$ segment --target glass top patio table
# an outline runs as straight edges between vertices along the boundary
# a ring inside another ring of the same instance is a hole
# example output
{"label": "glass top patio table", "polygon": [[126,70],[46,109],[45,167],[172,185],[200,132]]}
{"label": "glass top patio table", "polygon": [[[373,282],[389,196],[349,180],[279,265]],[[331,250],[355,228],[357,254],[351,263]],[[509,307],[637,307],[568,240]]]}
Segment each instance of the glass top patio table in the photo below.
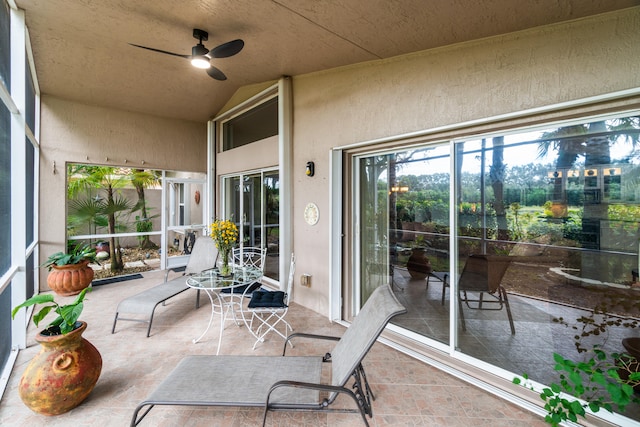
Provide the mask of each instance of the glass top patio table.
{"label": "glass top patio table", "polygon": [[186,284],[193,289],[202,290],[206,293],[210,300],[211,304],[211,315],[207,327],[199,337],[193,340],[193,344],[199,342],[209,330],[215,315],[219,313],[221,322],[220,327],[217,354],[219,354],[227,312],[234,309],[231,305],[225,308],[225,302],[219,293],[224,289],[231,289],[250,284],[257,281],[261,280],[263,273],[259,268],[248,266],[232,266],[232,273],[228,276],[222,276],[217,269],[218,268],[204,271],[188,278]]}
{"label": "glass top patio table", "polygon": [[187,285],[195,289],[214,290],[220,290],[224,288],[232,288],[241,286],[258,281],[262,278],[263,273],[259,268],[248,266],[238,267],[240,266],[232,266],[232,273],[228,276],[222,276],[216,268],[204,271],[188,278]]}

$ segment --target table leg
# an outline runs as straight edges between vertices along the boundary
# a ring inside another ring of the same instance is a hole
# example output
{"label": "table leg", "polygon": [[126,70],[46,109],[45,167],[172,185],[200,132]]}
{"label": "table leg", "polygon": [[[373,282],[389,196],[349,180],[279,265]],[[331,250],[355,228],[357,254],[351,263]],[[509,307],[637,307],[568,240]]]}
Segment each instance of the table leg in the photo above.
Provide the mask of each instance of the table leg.
{"label": "table leg", "polygon": [[[212,325],[213,319],[216,313],[215,310],[216,305],[213,299],[212,292],[207,289],[203,289],[206,293],[210,300],[211,306],[211,315],[207,327],[203,333],[197,338],[192,340],[194,344],[200,341],[208,331]],[[213,292],[215,295],[218,301],[220,309],[220,322],[221,320],[220,328],[218,345],[216,355],[219,354],[220,349],[221,345],[224,327],[225,321],[225,313],[224,313],[222,301],[220,297],[217,292]]]}

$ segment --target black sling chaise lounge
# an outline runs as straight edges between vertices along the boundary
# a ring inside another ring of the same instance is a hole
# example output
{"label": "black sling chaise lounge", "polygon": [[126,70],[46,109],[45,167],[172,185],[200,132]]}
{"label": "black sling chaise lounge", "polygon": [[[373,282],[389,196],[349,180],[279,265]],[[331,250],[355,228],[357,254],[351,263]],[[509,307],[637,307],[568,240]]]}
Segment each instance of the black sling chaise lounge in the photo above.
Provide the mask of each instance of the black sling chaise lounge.
{"label": "black sling chaise lounge", "polygon": [[[371,400],[373,396],[369,387],[361,362],[392,317],[405,312],[405,308],[398,302],[388,285],[383,285],[375,290],[341,338],[297,333],[290,335],[288,339],[298,337],[337,340],[332,352],[322,356],[283,356],[259,356],[186,356],[160,385],[136,408],[130,426],[137,426],[155,405],[227,406],[264,407],[263,426],[269,410],[283,410],[332,411],[360,413],[364,424],[368,426],[367,416],[372,417]],[[357,409],[341,408],[332,410],[331,406],[340,393],[350,396],[357,405]],[[322,363],[331,361],[331,383],[321,383]],[[351,377],[354,381],[351,387],[346,386]]]}

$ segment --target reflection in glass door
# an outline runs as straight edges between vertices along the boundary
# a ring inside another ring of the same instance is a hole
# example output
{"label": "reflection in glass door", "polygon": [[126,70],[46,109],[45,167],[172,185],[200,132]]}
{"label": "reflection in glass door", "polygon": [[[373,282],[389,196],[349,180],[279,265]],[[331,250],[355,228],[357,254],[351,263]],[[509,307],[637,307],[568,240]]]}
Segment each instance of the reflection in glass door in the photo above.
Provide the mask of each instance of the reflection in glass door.
{"label": "reflection in glass door", "polygon": [[397,297],[408,308],[408,313],[395,318],[392,322],[415,333],[446,343],[449,339],[449,206],[450,158],[448,145],[396,152],[390,154],[359,157],[357,161],[357,173],[358,209],[360,220],[358,247],[358,259],[360,282],[360,300],[362,305],[374,289],[385,283],[389,283]]}
{"label": "reflection in glass door", "polygon": [[243,247],[252,247],[267,248],[267,257],[265,267],[265,276],[275,280],[279,280],[279,180],[277,171],[265,171],[256,173],[232,176],[223,178],[223,206],[224,218],[233,220],[238,227],[241,238],[239,243]]}

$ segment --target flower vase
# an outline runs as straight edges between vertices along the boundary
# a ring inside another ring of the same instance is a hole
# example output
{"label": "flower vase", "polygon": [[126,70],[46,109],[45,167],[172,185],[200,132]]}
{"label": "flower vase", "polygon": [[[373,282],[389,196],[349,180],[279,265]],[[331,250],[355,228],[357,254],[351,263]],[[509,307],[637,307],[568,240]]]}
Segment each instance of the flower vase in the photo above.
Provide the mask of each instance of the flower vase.
{"label": "flower vase", "polygon": [[221,276],[226,277],[231,275],[231,267],[229,263],[229,252],[227,251],[223,251],[220,258],[219,263],[218,269]]}

